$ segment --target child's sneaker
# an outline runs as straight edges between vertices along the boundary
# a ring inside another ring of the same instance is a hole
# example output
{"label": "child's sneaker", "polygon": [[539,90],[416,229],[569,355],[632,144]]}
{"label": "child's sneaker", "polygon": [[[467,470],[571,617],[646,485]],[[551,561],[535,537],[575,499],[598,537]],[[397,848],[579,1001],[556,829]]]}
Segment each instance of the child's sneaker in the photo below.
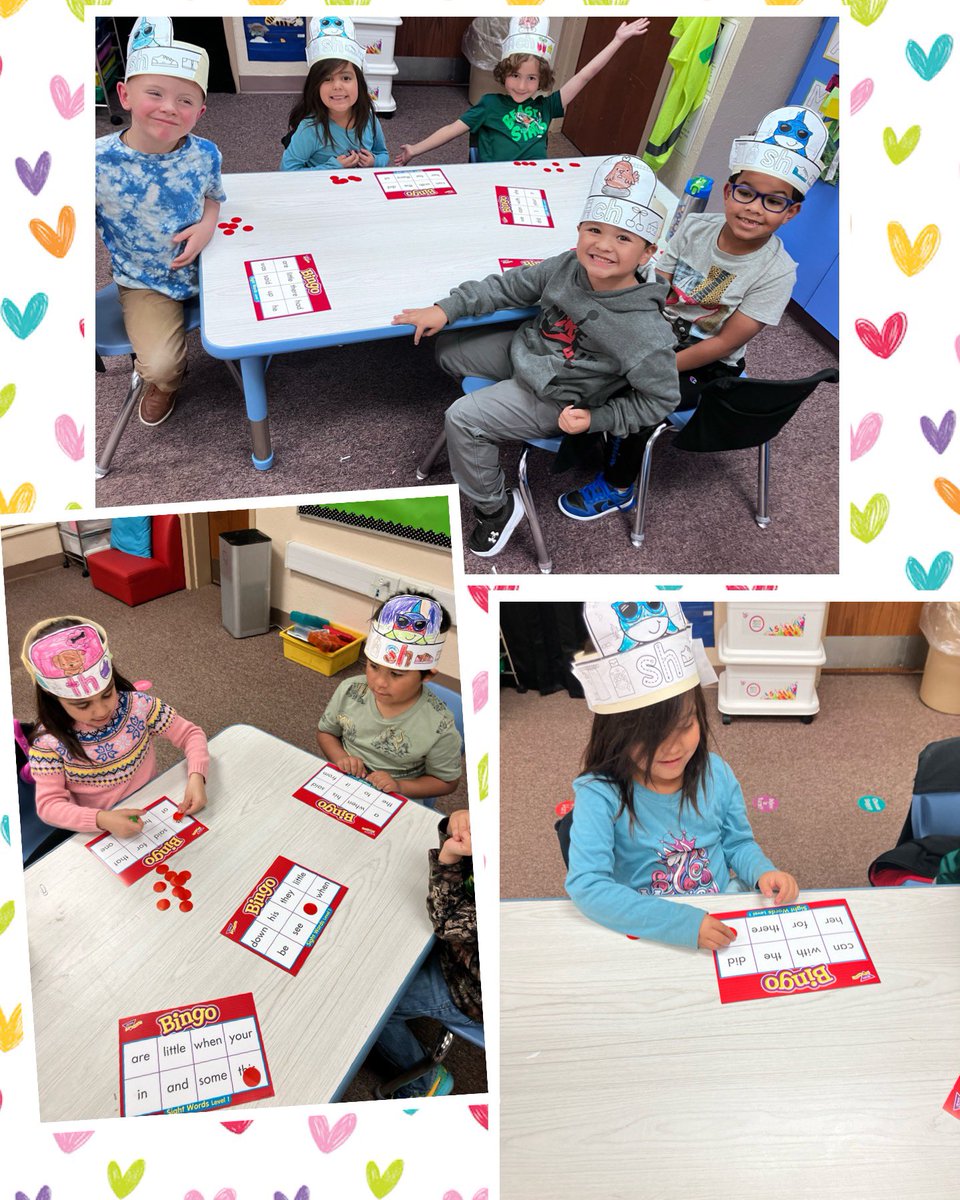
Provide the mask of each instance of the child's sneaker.
{"label": "child's sneaker", "polygon": [[426,1086],[421,1088],[416,1083],[400,1088],[394,1093],[393,1098],[404,1099],[414,1099],[423,1097],[448,1095],[453,1091],[454,1079],[452,1075],[443,1065],[439,1063],[430,1075]]}
{"label": "child's sneaker", "polygon": [[636,501],[635,488],[631,486],[621,489],[615,488],[605,481],[601,472],[592,481],[581,488],[558,496],[558,507],[563,514],[572,519],[583,521],[590,521],[616,511],[628,511],[635,507]]}
{"label": "child's sneaker", "polygon": [[169,393],[161,391],[156,385],[150,384],[141,398],[139,406],[139,419],[146,426],[156,426],[164,422],[173,412],[178,394],[176,390]]}
{"label": "child's sneaker", "polygon": [[478,521],[468,540],[468,548],[474,554],[480,557],[491,557],[501,552],[524,515],[523,505],[519,495],[515,490],[509,489],[507,493],[506,505],[498,512],[490,515],[481,514],[475,509]]}

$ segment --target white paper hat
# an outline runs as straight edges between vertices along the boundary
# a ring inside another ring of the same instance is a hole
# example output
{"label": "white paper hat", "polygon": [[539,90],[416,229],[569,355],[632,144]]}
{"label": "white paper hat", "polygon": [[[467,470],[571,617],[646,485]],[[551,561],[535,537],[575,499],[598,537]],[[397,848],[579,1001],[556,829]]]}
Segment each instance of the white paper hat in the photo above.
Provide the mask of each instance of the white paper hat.
{"label": "white paper hat", "polygon": [[635,156],[624,154],[609,157],[596,169],[580,222],[591,220],[610,224],[641,236],[650,242],[656,243],[662,234],[666,216],[666,206],[655,196],[656,178],[649,166]]}
{"label": "white paper hat", "polygon": [[[31,627],[24,640],[21,657],[23,664],[40,688],[56,696],[70,700],[81,700],[102,692],[109,686],[113,674],[112,657],[108,648],[106,632],[99,624],[81,616],[71,615],[63,617],[46,619]],[[40,631],[49,624],[68,619],[76,623],[42,635]]]}
{"label": "white paper hat", "polygon": [[515,54],[538,57],[548,62],[552,59],[556,43],[549,36],[549,17],[533,14],[525,15],[511,18],[508,33],[502,45],[503,59]]}
{"label": "white paper hat", "polygon": [[439,603],[429,597],[405,594],[389,598],[371,623],[371,629],[366,639],[365,654],[371,661],[398,670],[428,670],[437,667],[446,635],[439,631],[443,620],[443,610]]}
{"label": "white paper hat", "polygon": [[675,602],[618,602],[587,602],[584,606],[584,620],[597,653],[581,653],[575,657],[571,670],[583,688],[588,707],[595,713],[608,714],[634,710],[677,696],[701,683],[716,683],[716,676],[707,662],[701,643],[695,643],[680,604]]}
{"label": "white paper hat", "polygon": [[755,133],[737,138],[732,145],[729,163],[731,173],[750,170],[770,175],[789,184],[805,195],[822,171],[822,158],[828,137],[826,126],[818,114],[808,108],[788,106],[773,110],[764,117]]}
{"label": "white paper hat", "polygon": [[356,39],[353,21],[347,16],[336,16],[326,15],[309,18],[307,25],[306,56],[309,66],[324,59],[342,59],[352,63],[357,67],[358,71],[362,70],[365,51]]}
{"label": "white paper hat", "polygon": [[209,57],[206,50],[198,46],[174,40],[172,20],[168,17],[141,17],[136,19],[128,43],[125,81],[137,75],[150,74],[180,78],[198,84],[206,97],[209,72]]}

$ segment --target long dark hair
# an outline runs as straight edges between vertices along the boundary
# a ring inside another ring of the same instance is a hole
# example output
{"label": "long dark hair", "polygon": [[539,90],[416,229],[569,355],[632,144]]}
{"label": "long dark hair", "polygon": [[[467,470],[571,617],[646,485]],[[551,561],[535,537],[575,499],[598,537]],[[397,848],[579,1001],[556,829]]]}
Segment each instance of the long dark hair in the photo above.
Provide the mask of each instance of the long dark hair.
{"label": "long dark hair", "polygon": [[705,781],[708,768],[708,744],[709,728],[702,686],[698,685],[689,691],[646,707],[616,714],[595,714],[589,742],[584,753],[582,768],[584,773],[592,773],[617,787],[620,801],[617,818],[627,810],[631,828],[637,820],[633,797],[634,782],[639,775],[644,783],[649,781],[651,760],[657,749],[679,725],[693,714],[699,724],[701,734],[700,741],[684,772],[680,803],[680,813],[687,803],[699,814],[697,796]]}
{"label": "long dark hair", "polygon": [[[82,760],[90,759],[75,731],[75,723],[63,707],[59,698],[35,684],[35,688],[38,722],[27,736],[30,744],[34,745],[39,737],[46,733],[55,737],[65,745],[72,757]],[[61,629],[75,626],[79,623],[71,618],[51,622],[38,631],[37,638]],[[134,686],[119,671],[113,663],[112,680],[118,693],[135,691]]]}
{"label": "long dark hair", "polygon": [[289,129],[294,132],[303,120],[310,119],[323,130],[324,141],[331,142],[329,113],[320,97],[320,84],[348,66],[352,67],[357,77],[358,93],[347,128],[355,130],[359,144],[366,129],[372,124],[373,109],[366,82],[362,70],[346,60],[324,59],[312,64],[305,81],[302,96],[291,110],[288,119]]}

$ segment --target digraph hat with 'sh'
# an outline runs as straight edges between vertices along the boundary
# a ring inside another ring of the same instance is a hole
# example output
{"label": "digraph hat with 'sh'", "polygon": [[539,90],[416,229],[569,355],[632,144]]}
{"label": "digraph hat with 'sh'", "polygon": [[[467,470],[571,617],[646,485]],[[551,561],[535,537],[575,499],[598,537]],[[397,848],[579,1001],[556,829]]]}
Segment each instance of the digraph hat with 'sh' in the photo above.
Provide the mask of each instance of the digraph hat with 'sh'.
{"label": "digraph hat with 'sh'", "polygon": [[441,605],[430,597],[408,594],[390,597],[371,623],[371,629],[366,639],[365,650],[367,659],[395,670],[429,670],[437,667],[446,637],[441,631],[443,612]]}
{"label": "digraph hat with 'sh'", "polygon": [[[41,689],[63,699],[82,700],[104,691],[112,681],[113,667],[105,630],[97,623],[81,616],[69,615],[63,617],[46,619],[33,626],[25,636],[21,656],[24,666]],[[46,633],[41,632],[47,627],[60,621],[70,621],[75,623]]]}
{"label": "digraph hat with 'sh'", "polygon": [[584,603],[584,619],[596,652],[576,655],[570,668],[583,688],[588,707],[595,713],[610,714],[634,710],[677,696],[701,683],[717,682],[700,644],[693,641],[691,628],[678,602],[615,601]]}
{"label": "digraph hat with 'sh'", "polygon": [[327,59],[341,59],[352,63],[358,70],[362,70],[365,52],[363,47],[357,42],[353,22],[348,16],[334,16],[326,15],[309,18],[307,25],[306,57],[309,65]]}
{"label": "digraph hat with 'sh'", "polygon": [[732,144],[729,165],[732,174],[747,169],[770,175],[787,183],[805,195],[819,177],[823,167],[822,158],[828,139],[826,126],[818,114],[811,109],[799,106],[786,106],[768,113],[759,124],[756,133],[736,138]]}
{"label": "digraph hat with 'sh'", "polygon": [[196,83],[206,96],[208,86],[209,58],[206,50],[199,46],[174,40],[172,20],[168,17],[141,17],[136,19],[128,41],[125,81],[137,75],[150,74],[179,78]]}
{"label": "digraph hat with 'sh'", "polygon": [[666,207],[655,195],[657,180],[649,166],[636,156],[624,154],[607,157],[596,169],[580,222],[591,220],[613,225],[642,237],[649,242],[656,243],[661,236],[666,218]]}
{"label": "digraph hat with 'sh'", "polygon": [[515,54],[542,58],[548,62],[552,59],[556,43],[549,36],[549,17],[533,14],[527,14],[523,16],[511,18],[507,36],[502,44],[503,59]]}

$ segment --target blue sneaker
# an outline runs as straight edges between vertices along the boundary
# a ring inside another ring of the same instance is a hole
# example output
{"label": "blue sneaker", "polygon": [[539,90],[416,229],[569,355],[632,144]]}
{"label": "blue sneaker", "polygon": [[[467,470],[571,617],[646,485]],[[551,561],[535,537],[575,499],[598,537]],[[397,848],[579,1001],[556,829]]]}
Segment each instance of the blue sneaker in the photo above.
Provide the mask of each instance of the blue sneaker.
{"label": "blue sneaker", "polygon": [[622,489],[614,488],[605,481],[601,472],[590,482],[579,489],[558,496],[558,507],[563,514],[572,519],[582,521],[591,521],[613,512],[632,510],[636,503],[636,492],[633,486]]}
{"label": "blue sneaker", "polygon": [[427,1077],[427,1082],[426,1086],[419,1085],[419,1080],[398,1089],[393,1095],[393,1099],[412,1099],[433,1096],[449,1095],[453,1091],[454,1081],[453,1075],[440,1063]]}

